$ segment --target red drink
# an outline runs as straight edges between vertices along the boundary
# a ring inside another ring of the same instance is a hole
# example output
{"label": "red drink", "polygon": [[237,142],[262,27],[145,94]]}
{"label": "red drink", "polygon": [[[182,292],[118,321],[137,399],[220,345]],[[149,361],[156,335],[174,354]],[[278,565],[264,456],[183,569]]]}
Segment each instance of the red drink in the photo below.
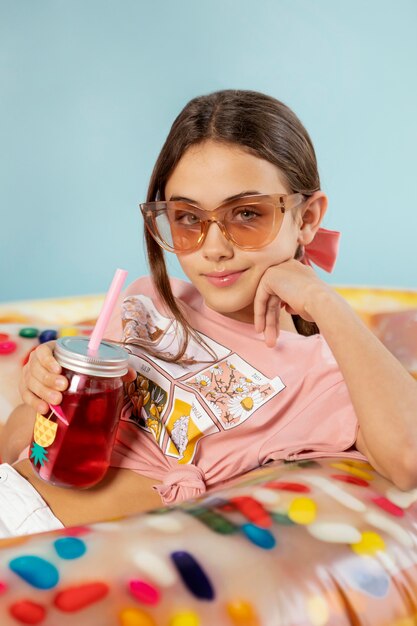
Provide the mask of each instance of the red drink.
{"label": "red drink", "polygon": [[70,384],[59,407],[51,407],[51,412],[46,416],[37,415],[30,457],[34,468],[41,478],[56,485],[83,488],[92,486],[101,480],[108,469],[124,395],[122,377],[127,370],[127,353],[119,347],[106,342],[101,343],[97,354],[92,357],[87,354],[87,338],[64,337],[58,340],[54,355],[63,367],[62,374],[68,378]]}

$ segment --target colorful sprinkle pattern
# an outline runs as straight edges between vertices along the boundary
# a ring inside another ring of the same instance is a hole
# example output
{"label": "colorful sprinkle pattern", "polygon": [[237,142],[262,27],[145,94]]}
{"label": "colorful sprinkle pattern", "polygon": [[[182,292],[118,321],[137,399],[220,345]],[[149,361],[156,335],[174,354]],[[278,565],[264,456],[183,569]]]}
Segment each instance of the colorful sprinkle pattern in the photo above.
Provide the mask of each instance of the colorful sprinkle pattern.
{"label": "colorful sprinkle pattern", "polygon": [[193,502],[131,518],[0,542],[0,625],[17,626],[22,624],[91,626],[93,622],[102,626],[245,626],[294,625],[330,626],[347,622],[372,626],[401,626],[417,623],[417,595],[411,592],[417,585],[417,490],[405,493],[396,489],[364,462],[339,458],[278,464],[254,470],[231,487]]}

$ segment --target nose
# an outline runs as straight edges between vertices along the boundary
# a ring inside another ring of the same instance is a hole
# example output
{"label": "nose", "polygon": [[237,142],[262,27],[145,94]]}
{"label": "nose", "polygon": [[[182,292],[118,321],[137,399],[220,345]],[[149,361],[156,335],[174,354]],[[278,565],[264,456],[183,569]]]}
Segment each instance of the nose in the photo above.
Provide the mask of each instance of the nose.
{"label": "nose", "polygon": [[234,254],[234,248],[232,242],[228,240],[222,230],[221,226],[216,222],[211,222],[208,226],[208,230],[201,249],[204,257],[209,260],[214,261],[218,261],[219,259],[232,258]]}

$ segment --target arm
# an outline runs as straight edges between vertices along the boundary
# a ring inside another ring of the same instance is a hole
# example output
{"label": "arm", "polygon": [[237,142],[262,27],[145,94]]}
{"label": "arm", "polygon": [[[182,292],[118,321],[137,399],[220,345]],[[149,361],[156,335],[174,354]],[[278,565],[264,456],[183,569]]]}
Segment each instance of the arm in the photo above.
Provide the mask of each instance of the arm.
{"label": "arm", "polygon": [[[417,385],[414,379],[363,323],[341,296],[320,280],[311,269],[294,260],[291,260],[267,270],[261,280],[255,302],[255,322],[258,332],[264,330],[268,345],[274,345],[277,334],[277,321],[280,307],[284,301],[287,309],[317,323],[333,354],[345,379],[360,426],[356,444],[378,471],[402,489],[417,488]],[[279,298],[275,304],[273,298]]]}
{"label": "arm", "polygon": [[29,405],[19,405],[12,412],[2,430],[0,438],[0,458],[2,462],[12,464],[16,462],[21,452],[30,444],[33,431],[36,413]]}
{"label": "arm", "polygon": [[55,486],[39,478],[32,468],[29,460],[25,459],[15,464],[15,469],[30,482],[47,503],[59,520],[66,526],[94,523],[139,513],[161,507],[161,497],[153,488],[159,481],[139,474],[129,469],[110,467],[102,481],[97,485],[88,489],[71,489]]}
{"label": "arm", "polygon": [[314,296],[305,307],[315,320],[333,353],[348,387],[352,402],[359,421],[360,427],[356,444],[358,449],[365,454],[379,472],[390,479],[402,489],[409,489],[417,487],[417,383],[398,361],[381,343],[356,315],[345,301],[333,291],[321,291]]}

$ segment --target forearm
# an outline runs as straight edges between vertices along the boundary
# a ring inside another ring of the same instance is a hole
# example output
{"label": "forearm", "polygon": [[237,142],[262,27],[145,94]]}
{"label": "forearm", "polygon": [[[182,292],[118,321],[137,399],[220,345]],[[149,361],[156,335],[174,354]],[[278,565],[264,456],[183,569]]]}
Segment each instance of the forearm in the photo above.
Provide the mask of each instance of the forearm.
{"label": "forearm", "polygon": [[1,432],[0,441],[0,457],[1,461],[11,464],[15,462],[24,448],[30,445],[33,432],[34,424],[36,413],[30,406],[23,404],[15,408],[9,417]]}
{"label": "forearm", "polygon": [[358,418],[364,442],[377,469],[398,483],[408,484],[407,473],[411,476],[410,487],[417,478],[417,383],[392,354],[387,350],[339,295],[330,290],[314,294],[308,305],[308,312],[315,320],[334,355],[348,388],[354,408]]}

